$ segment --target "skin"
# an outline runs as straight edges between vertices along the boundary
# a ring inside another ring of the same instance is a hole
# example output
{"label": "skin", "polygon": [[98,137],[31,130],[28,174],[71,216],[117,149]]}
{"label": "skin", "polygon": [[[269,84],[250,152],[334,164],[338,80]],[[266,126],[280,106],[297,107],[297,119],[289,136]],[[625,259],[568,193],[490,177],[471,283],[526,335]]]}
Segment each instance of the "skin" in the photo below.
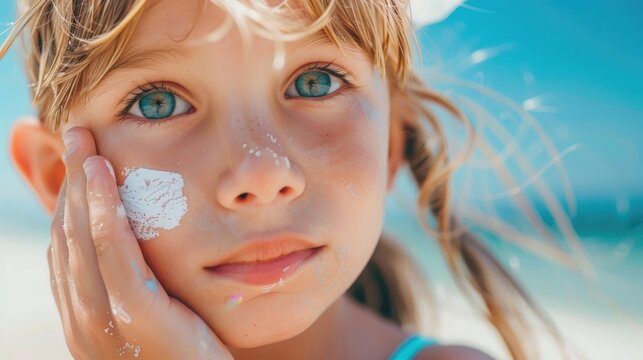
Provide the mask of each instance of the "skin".
{"label": "skin", "polygon": [[[202,41],[223,21],[223,12],[210,4],[202,11],[195,1],[161,1],[145,13],[124,53],[182,46],[179,54],[110,72],[86,101],[77,101],[70,110],[70,119],[56,132],[36,124],[18,123],[11,137],[12,157],[18,169],[53,217],[51,250],[49,256],[53,292],[71,353],[80,358],[134,356],[134,345],[141,347],[138,358],[202,358],[365,359],[386,358],[408,334],[349,299],[344,293],[361,272],[374,251],[382,228],[386,195],[402,161],[403,138],[398,99],[368,58],[356,49],[343,53],[329,42],[313,45],[304,40],[287,44],[286,61],[282,71],[273,71],[274,44],[254,36],[250,56],[235,28],[219,42]],[[257,233],[293,230],[324,249],[298,273],[266,292],[261,287],[214,277],[203,268],[226,256]],[[162,231],[155,239],[138,242],[126,219],[116,213],[121,204],[117,189],[125,180],[126,169],[146,168],[182,174],[188,209],[177,228]],[[123,99],[148,82],[173,89],[192,110],[165,120],[146,120],[131,114],[119,119]],[[347,72],[354,87],[343,85],[323,100],[283,95],[308,64],[332,62],[335,69]],[[487,358],[475,350],[461,347],[437,347],[424,350],[418,358],[482,358]],[[288,157],[290,166],[274,164],[274,158],[251,155],[243,144]],[[242,302],[231,309],[226,304],[233,294],[243,294]],[[111,175],[107,163],[115,169],[115,180]]]}

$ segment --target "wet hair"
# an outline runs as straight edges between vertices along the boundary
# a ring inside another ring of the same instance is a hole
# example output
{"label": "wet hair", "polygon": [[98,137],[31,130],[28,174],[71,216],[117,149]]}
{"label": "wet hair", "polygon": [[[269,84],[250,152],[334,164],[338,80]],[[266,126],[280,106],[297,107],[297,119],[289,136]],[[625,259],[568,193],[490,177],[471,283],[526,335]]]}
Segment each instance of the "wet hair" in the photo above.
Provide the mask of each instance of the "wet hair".
{"label": "wet hair", "polygon": [[[517,280],[494,256],[484,242],[455,217],[451,204],[451,176],[479,142],[469,120],[453,102],[428,86],[412,66],[413,45],[417,44],[408,8],[408,0],[304,0],[279,2],[270,7],[260,0],[202,0],[211,2],[225,10],[229,16],[221,30],[235,23],[244,35],[252,32],[280,43],[295,40],[321,31],[340,49],[348,47],[362,50],[386,79],[396,102],[392,109],[404,124],[404,157],[419,190],[417,206],[420,223],[435,239],[458,285],[473,304],[478,305],[500,335],[514,360],[538,358],[533,337],[534,327],[528,316],[534,314],[564,352],[564,340],[551,319],[536,304]],[[19,2],[21,15],[0,51],[0,59],[22,33],[25,40],[26,68],[34,102],[42,122],[54,130],[67,120],[69,107],[76,101],[84,99],[118,63],[138,21],[152,1],[140,0],[23,0]],[[393,236],[382,235],[366,267],[348,291],[349,295],[381,315],[408,330],[430,335],[430,314],[436,304],[426,275],[416,261]],[[442,120],[437,118],[434,106],[460,122],[467,133],[467,149],[457,158],[450,153]],[[518,232],[495,221],[488,221],[489,228],[533,250],[538,247],[523,240]],[[569,262],[558,249],[551,247],[539,253],[552,254],[561,263]],[[301,14],[308,21],[304,27],[292,13]],[[435,220],[435,227],[429,224],[427,213]]]}

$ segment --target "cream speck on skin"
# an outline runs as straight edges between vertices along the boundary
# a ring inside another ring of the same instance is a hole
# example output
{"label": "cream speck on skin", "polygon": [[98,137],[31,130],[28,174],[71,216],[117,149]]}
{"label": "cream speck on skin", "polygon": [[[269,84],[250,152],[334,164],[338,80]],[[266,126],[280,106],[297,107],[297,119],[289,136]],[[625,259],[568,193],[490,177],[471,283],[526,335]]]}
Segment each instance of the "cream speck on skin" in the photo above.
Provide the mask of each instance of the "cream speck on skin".
{"label": "cream speck on skin", "polygon": [[109,335],[112,336],[114,335],[114,327],[113,322],[114,321],[110,320],[107,328],[103,329],[104,332]]}
{"label": "cream speck on skin", "polygon": [[140,168],[129,171],[123,185],[118,187],[119,193],[134,233],[139,240],[149,240],[159,236],[159,229],[169,230],[178,226],[181,219],[187,211],[187,199],[183,193],[184,182],[182,176],[177,173]]}
{"label": "cream speck on skin", "polygon": [[123,205],[121,204],[116,207],[116,213],[118,218],[123,219],[126,217],[126,211]]}
{"label": "cream speck on skin", "polygon": [[[278,158],[282,158],[284,163],[287,168],[291,169],[290,159],[286,156],[281,156],[276,152],[269,147],[265,147],[266,153],[270,153],[275,160],[274,161],[276,166],[282,165]],[[248,150],[248,154],[254,154],[257,158],[263,155],[262,151],[257,148],[251,148]],[[277,143],[276,138],[270,134],[266,134],[270,139],[271,143]],[[244,149],[249,145],[244,143],[241,148]]]}

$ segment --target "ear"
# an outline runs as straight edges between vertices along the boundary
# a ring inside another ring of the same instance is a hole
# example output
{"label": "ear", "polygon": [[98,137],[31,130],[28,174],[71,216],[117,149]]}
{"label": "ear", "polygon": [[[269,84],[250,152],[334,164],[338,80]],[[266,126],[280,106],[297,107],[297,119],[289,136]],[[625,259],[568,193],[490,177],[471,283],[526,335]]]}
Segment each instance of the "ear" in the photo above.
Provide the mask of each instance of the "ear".
{"label": "ear", "polygon": [[412,106],[404,96],[405,95],[396,90],[391,93],[391,117],[389,129],[389,142],[388,165],[388,173],[387,190],[390,191],[393,187],[396,175],[401,165],[405,162],[404,151],[406,140],[404,129],[406,124],[416,123],[417,114],[411,110]]}
{"label": "ear", "polygon": [[65,175],[65,166],[61,158],[64,149],[64,145],[59,135],[45,127],[38,120],[30,119],[22,119],[15,124],[10,134],[10,154],[15,167],[34,192],[49,214],[53,213],[58,195]]}

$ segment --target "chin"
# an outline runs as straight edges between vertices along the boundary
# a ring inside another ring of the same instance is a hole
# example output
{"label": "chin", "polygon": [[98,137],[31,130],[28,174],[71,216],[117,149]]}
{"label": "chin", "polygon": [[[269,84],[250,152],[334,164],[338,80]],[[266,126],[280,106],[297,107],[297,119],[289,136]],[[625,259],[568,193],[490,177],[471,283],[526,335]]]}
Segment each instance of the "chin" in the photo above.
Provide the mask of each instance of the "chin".
{"label": "chin", "polygon": [[318,311],[303,303],[285,306],[283,298],[293,294],[273,293],[263,299],[258,298],[253,301],[221,314],[209,324],[223,343],[227,346],[237,348],[252,348],[264,346],[293,338],[300,334],[313,325],[324,310]]}
{"label": "chin", "polygon": [[221,340],[226,346],[234,348],[253,348],[265,346],[291,339],[304,332],[313,322],[305,324],[297,324],[297,327],[292,324],[280,324],[271,329],[256,330],[256,328],[230,329],[226,331],[226,334],[218,334]]}

